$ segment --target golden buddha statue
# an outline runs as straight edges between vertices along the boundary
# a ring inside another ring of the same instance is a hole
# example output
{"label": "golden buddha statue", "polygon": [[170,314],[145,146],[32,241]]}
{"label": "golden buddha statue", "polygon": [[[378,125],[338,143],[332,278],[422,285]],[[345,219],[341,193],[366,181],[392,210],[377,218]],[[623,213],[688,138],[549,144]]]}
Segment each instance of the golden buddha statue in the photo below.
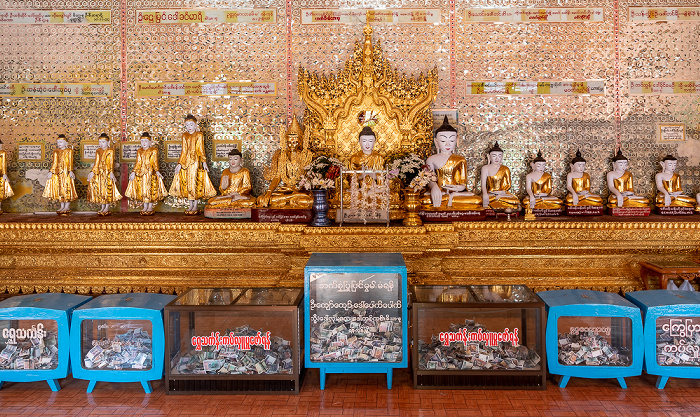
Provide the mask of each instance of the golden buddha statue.
{"label": "golden buddha statue", "polygon": [[[0,141],[0,201],[12,197],[14,193],[10,185],[8,176],[7,175],[7,161],[6,152],[2,148],[2,141]],[[0,206],[0,215],[3,212]]]}
{"label": "golden buddha statue", "polygon": [[222,172],[220,187],[221,196],[210,198],[207,204],[207,208],[250,208],[255,206],[256,199],[249,194],[252,188],[249,169],[241,166],[242,154],[240,150],[236,149],[232,149],[229,153],[229,167]]}
{"label": "golden buddha statue", "polygon": [[88,182],[88,191],[87,198],[89,202],[101,204],[101,208],[96,214],[106,216],[111,214],[110,205],[121,201],[122,197],[116,183],[116,178],[113,172],[114,168],[114,150],[109,145],[111,139],[103,132],[98,139],[100,147],[96,150],[95,161],[87,178]]}
{"label": "golden buddha statue", "polygon": [[349,169],[354,170],[360,170],[364,169],[371,170],[384,170],[385,161],[383,156],[374,151],[374,147],[376,143],[376,136],[372,129],[368,126],[364,126],[358,137],[361,150],[355,153],[350,157],[349,164]]}
{"label": "golden buddha statue", "polygon": [[503,156],[503,151],[496,141],[494,146],[488,150],[488,164],[483,166],[481,170],[482,203],[484,208],[489,207],[496,209],[510,209],[517,210],[519,207],[519,199],[508,191],[511,187],[511,176],[509,168],[502,164]]}
{"label": "golden buddha statue", "polygon": [[611,208],[618,207],[648,207],[650,203],[648,199],[642,196],[638,196],[634,194],[633,183],[633,175],[627,170],[628,164],[628,160],[618,148],[616,156],[612,158],[613,164],[613,171],[608,172],[607,177],[608,188],[610,193],[607,206]]}
{"label": "golden buddha statue", "polygon": [[578,150],[575,157],[571,161],[571,171],[567,176],[567,188],[570,194],[567,194],[565,202],[567,206],[595,206],[602,207],[604,203],[601,197],[590,192],[591,183],[589,174],[585,172],[586,161]]}
{"label": "golden buddha statue", "polygon": [[307,136],[303,136],[303,143],[299,143],[299,135],[305,135],[294,116],[288,134],[283,126],[280,132],[280,147],[273,156],[270,167],[264,174],[264,178],[270,182],[268,189],[265,193],[257,198],[258,207],[305,209],[311,209],[313,202],[313,198],[310,193],[299,190],[298,184],[304,172],[304,167],[310,164],[313,159],[314,155],[308,148]]}
{"label": "golden buddha statue", "polygon": [[551,174],[544,172],[546,167],[546,159],[543,158],[540,150],[531,164],[532,172],[526,175],[526,190],[528,195],[522,199],[522,204],[533,209],[563,209],[563,201],[557,197],[551,195],[552,191],[552,179]]}
{"label": "golden buddha statue", "polygon": [[70,202],[78,199],[74,183],[75,177],[73,170],[73,149],[69,147],[65,135],[62,134],[58,136],[56,144],[58,149],[55,149],[52,156],[52,163],[43,194],[43,197],[60,203],[60,207],[56,214],[63,215],[70,214]]}
{"label": "golden buddha statue", "polygon": [[473,193],[465,191],[467,179],[467,163],[465,158],[454,153],[457,145],[457,130],[449,124],[447,116],[444,117],[443,124],[435,131],[434,142],[437,153],[427,158],[426,163],[436,174],[438,181],[428,183],[429,190],[420,201],[424,209],[429,210],[482,210],[482,199]]}
{"label": "golden buddha statue", "polygon": [[129,181],[128,186],[125,192],[125,196],[132,200],[143,202],[143,210],[139,213],[142,215],[153,215],[155,212],[153,206],[169,195],[163,183],[163,177],[159,170],[158,149],[153,146],[153,142],[148,132],[144,132],[140,137],[141,147],[137,152],[137,159],[133,170],[129,177]]}
{"label": "golden buddha statue", "polygon": [[182,151],[174,172],[174,178],[169,191],[170,196],[189,199],[189,207],[185,211],[185,215],[195,215],[201,212],[197,209],[199,200],[203,198],[207,199],[216,196],[216,191],[208,176],[209,169],[206,160],[204,145],[203,133],[196,130],[197,120],[193,115],[188,114],[185,119],[185,132],[182,136]]}
{"label": "golden buddha statue", "polygon": [[682,189],[680,176],[675,171],[677,164],[677,159],[671,155],[667,155],[660,163],[662,167],[662,172],[656,174],[655,179],[656,185],[659,192],[656,196],[655,203],[656,206],[689,207],[695,207],[697,203],[697,199],[684,194]]}

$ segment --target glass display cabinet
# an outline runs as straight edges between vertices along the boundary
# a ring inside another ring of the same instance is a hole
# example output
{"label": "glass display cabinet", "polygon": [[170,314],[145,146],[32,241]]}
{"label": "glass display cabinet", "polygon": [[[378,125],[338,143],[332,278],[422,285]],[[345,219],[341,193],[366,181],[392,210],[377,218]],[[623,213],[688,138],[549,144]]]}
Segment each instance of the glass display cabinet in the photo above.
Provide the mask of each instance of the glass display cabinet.
{"label": "glass display cabinet", "polygon": [[597,378],[616,378],[622,388],[626,388],[624,377],[641,375],[644,350],[641,314],[639,308],[627,300],[617,294],[587,290],[557,290],[540,292],[537,294],[545,302],[547,311],[546,342],[549,369],[550,373],[563,376],[558,386],[564,389],[570,377]]}
{"label": "glass display cabinet", "polygon": [[185,394],[195,392],[222,393],[267,393],[271,394],[288,393],[298,393],[302,380],[300,357],[302,288],[195,288],[184,293],[165,307],[166,335],[166,385],[169,394]]}
{"label": "glass display cabinet", "polygon": [[402,255],[394,253],[313,253],[305,267],[305,364],[307,368],[319,368],[321,389],[325,388],[326,374],[331,373],[387,373],[387,386],[391,389],[393,369],[407,367],[407,271]]}
{"label": "glass display cabinet", "polygon": [[694,291],[658,290],[631,292],[626,294],[626,298],[641,308],[644,321],[645,371],[651,375],[659,375],[655,386],[660,389],[664,389],[669,377],[700,379],[700,294]]}
{"label": "glass display cabinet", "polygon": [[412,363],[414,388],[425,389],[498,389],[546,389],[546,369],[544,324],[545,306],[538,296],[527,287],[522,285],[502,286],[454,286],[422,285],[412,287],[411,321],[412,331]]}
{"label": "glass display cabinet", "polygon": [[64,378],[70,373],[69,350],[69,327],[72,311],[93,298],[87,296],[57,293],[44,293],[19,296],[13,297],[0,302],[0,388],[4,382],[22,382],[47,381],[52,391],[61,390],[57,379]]}
{"label": "glass display cabinet", "polygon": [[164,345],[163,308],[176,296],[161,294],[132,293],[100,296],[76,309],[72,318],[70,341],[70,349],[73,378],[89,380],[87,392],[92,392],[97,381],[114,382],[140,382],[147,394],[153,391],[149,381],[161,379],[163,375]]}

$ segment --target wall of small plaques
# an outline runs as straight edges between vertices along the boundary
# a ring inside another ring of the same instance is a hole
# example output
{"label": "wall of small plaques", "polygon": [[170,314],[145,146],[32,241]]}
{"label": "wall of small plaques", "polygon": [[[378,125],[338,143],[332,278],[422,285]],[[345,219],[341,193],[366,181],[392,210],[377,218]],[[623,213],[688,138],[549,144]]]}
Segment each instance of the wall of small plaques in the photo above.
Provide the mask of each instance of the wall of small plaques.
{"label": "wall of small plaques", "polygon": [[[301,117],[304,107],[295,90],[298,67],[326,74],[337,73],[349,58],[368,18],[385,55],[395,68],[413,76],[437,67],[440,87],[433,109],[457,109],[461,144],[458,150],[469,162],[468,189],[477,188],[479,167],[485,162],[485,150],[498,139],[513,174],[513,191],[522,196],[530,159],[541,149],[553,174],[555,189],[563,196],[570,160],[579,148],[588,162],[593,192],[606,194],[604,179],[616,146],[620,146],[629,160],[637,191],[650,197],[654,194],[653,176],[663,155],[675,153],[686,194],[700,192],[700,7],[662,0],[649,7],[639,0],[536,1],[402,0],[361,1],[205,0],[113,0],[91,3],[69,0],[30,1],[1,0],[0,9],[0,139],[8,156],[8,174],[16,194],[2,204],[5,212],[49,211],[55,208],[41,196],[57,134],[66,134],[74,150],[79,201],[73,210],[97,210],[86,201],[91,142],[105,131],[120,149],[115,174],[124,189],[133,161],[129,156],[141,131],[149,131],[158,141],[166,186],[170,184],[176,162],[167,156],[171,141],[179,141],[185,114],[194,113],[204,134],[215,186],[227,162],[216,160],[216,144],[236,143],[242,148],[244,165],[250,167],[256,195],[268,186],[262,175],[279,143],[278,130],[295,114]],[[182,202],[169,198],[157,210],[170,211],[182,207]],[[121,209],[137,211],[138,207],[125,204]]]}

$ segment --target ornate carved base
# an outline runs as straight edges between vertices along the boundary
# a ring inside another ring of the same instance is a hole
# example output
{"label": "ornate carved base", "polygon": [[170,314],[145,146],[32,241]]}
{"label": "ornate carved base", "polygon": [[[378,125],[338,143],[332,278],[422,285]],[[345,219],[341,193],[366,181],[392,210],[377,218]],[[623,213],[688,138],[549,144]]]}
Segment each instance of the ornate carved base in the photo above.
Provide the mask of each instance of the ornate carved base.
{"label": "ornate carved base", "polygon": [[599,216],[604,215],[605,211],[605,207],[601,206],[566,206],[566,216]]}
{"label": "ornate carved base", "polygon": [[532,212],[536,217],[557,217],[562,215],[564,211],[563,209],[533,209]]}
{"label": "ornate carved base", "polygon": [[609,214],[613,216],[626,217],[642,217],[649,216],[651,209],[650,207],[616,207],[614,208],[609,208]]}
{"label": "ornate carved base", "polygon": [[[498,212],[490,208],[487,208],[484,210],[486,217],[496,218],[501,217],[507,217],[508,213],[504,212],[503,210],[499,210]],[[520,213],[519,211],[515,210],[513,210],[510,214],[511,217],[518,217]]]}
{"label": "ornate carved base", "polygon": [[251,220],[255,222],[269,222],[292,223],[309,223],[313,218],[313,211],[310,209],[252,209],[251,216]]}
{"label": "ornate carved base", "polygon": [[657,206],[655,212],[660,215],[678,216],[679,215],[693,215],[695,212],[694,207],[689,207]]}
{"label": "ornate carved base", "polygon": [[534,289],[583,288],[613,291],[642,289],[638,262],[697,258],[700,245],[700,216],[685,216],[676,221],[655,215],[642,219],[604,217],[601,221],[579,221],[564,217],[524,222],[519,219],[510,222],[502,221],[428,223],[419,227],[402,227],[396,222],[389,227],[383,225],[316,228],[301,224],[218,221],[201,217],[188,217],[178,213],[159,213],[149,218],[134,213],[114,213],[111,217],[85,216],[58,217],[5,213],[0,226],[0,293],[66,292],[105,293],[140,291],[178,293],[195,286],[215,287],[236,286],[302,286],[304,266],[312,252],[399,252],[405,257],[411,283],[442,284],[525,284]]}
{"label": "ornate carved base", "polygon": [[251,215],[252,209],[248,208],[205,208],[204,212],[204,216],[208,218],[223,219],[251,219]]}
{"label": "ornate carved base", "polygon": [[420,210],[419,214],[423,222],[442,222],[465,221],[481,221],[486,219],[486,214],[485,210],[457,210],[435,211]]}

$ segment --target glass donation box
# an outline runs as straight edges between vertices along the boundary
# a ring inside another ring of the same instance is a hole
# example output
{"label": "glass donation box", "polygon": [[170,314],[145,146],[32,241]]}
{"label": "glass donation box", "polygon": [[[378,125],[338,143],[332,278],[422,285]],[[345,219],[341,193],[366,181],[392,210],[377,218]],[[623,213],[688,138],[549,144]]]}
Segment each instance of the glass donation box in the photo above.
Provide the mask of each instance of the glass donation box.
{"label": "glass donation box", "polygon": [[520,285],[504,286],[449,286],[424,285],[412,287],[412,356],[414,388],[425,389],[497,389],[546,389],[546,368],[544,352],[545,341],[544,326],[545,305],[528,287]]}
{"label": "glass donation box", "polygon": [[149,381],[162,379],[163,375],[164,347],[163,307],[174,299],[174,295],[144,293],[101,295],[75,310],[72,317],[70,341],[70,349],[73,378],[89,380],[87,392],[92,392],[97,381],[114,382],[140,382],[147,394],[153,391]]}
{"label": "glass donation box", "polygon": [[659,376],[656,383],[656,388],[663,389],[669,377],[690,378],[700,379],[700,294],[693,291],[659,290],[629,292],[625,297],[641,308],[644,321],[645,368],[647,374]]}
{"label": "glass donation box", "polygon": [[641,313],[638,307],[617,294],[588,290],[556,290],[539,292],[538,296],[545,302],[547,311],[546,342],[549,372],[556,375],[563,375],[558,387],[564,388],[571,377],[596,378],[616,378],[622,388],[627,388],[624,377],[641,375],[644,351]]}
{"label": "glass donation box", "polygon": [[0,302],[0,388],[4,382],[22,382],[47,381],[52,391],[61,390],[57,379],[66,377],[70,373],[69,350],[69,327],[72,310],[92,299],[88,296],[57,293],[44,293],[16,296]]}
{"label": "glass donation box", "polygon": [[305,330],[305,363],[307,368],[320,368],[320,388],[325,389],[326,373],[387,373],[387,387],[391,390],[393,369],[407,367],[407,271],[402,255],[395,253],[313,253],[306,265],[304,274],[305,290],[304,298]]}
{"label": "glass donation box", "polygon": [[302,288],[194,288],[184,293],[165,307],[166,331],[166,383],[169,394],[207,393],[242,394],[264,393],[268,394],[299,393],[302,371],[300,364],[300,341]]}

